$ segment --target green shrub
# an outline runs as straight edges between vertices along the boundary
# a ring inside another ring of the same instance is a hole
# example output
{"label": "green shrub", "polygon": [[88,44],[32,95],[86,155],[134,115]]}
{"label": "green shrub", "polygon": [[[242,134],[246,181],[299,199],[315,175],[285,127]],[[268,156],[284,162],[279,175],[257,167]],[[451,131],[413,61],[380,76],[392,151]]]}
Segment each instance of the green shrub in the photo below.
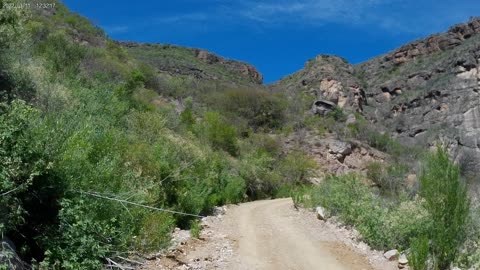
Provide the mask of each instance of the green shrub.
{"label": "green shrub", "polygon": [[425,208],[424,201],[413,201],[405,200],[390,207],[388,214],[385,218],[385,230],[388,230],[390,233],[389,237],[396,248],[405,250],[409,248],[411,239],[416,238],[420,238],[431,230],[432,226],[431,217]]}
{"label": "green shrub", "polygon": [[367,177],[371,180],[376,184],[380,186],[384,182],[385,174],[386,174],[384,165],[380,162],[378,162],[374,161],[369,163],[366,168],[367,168]]}
{"label": "green shrub", "polygon": [[304,123],[307,128],[314,131],[315,132],[320,136],[324,135],[328,132],[334,129],[335,121],[333,118],[329,117],[320,117],[316,115],[311,115],[305,117]]}
{"label": "green shrub", "polygon": [[429,254],[429,240],[427,237],[423,236],[422,237],[416,238],[411,240],[410,252],[410,256],[408,258],[410,266],[412,266],[413,270],[426,270],[427,268],[427,261]]}
{"label": "green shrub", "polygon": [[281,127],[285,120],[285,116],[284,112],[286,108],[286,104],[283,98],[280,96],[269,93],[265,91],[250,89],[252,90],[237,90],[227,91],[217,99],[219,105],[222,110],[229,113],[232,117],[236,117],[240,116],[248,121],[249,126],[255,130],[262,128],[272,129]]}
{"label": "green shrub", "polygon": [[[9,105],[0,103],[0,206],[0,233],[5,233],[16,229],[16,227],[27,222],[24,218],[30,214],[28,207],[31,196],[49,189],[50,182],[42,178],[48,173],[49,169],[48,159],[43,155],[41,147],[43,143],[41,139],[34,136],[35,126],[39,119],[39,112],[21,101],[14,101]],[[40,207],[44,205],[39,203],[37,211],[43,211]]]}
{"label": "green shrub", "polygon": [[43,56],[46,61],[53,72],[62,72],[66,74],[70,75],[78,71],[80,61],[86,53],[86,48],[71,41],[69,39],[64,33],[60,32],[56,32],[51,34],[43,41],[37,45],[36,50],[39,55]]}
{"label": "green shrub", "polygon": [[3,54],[4,50],[11,48],[13,46],[17,45],[16,42],[18,42],[23,34],[24,29],[23,28],[24,21],[23,20],[27,17],[26,10],[19,8],[8,8],[4,7],[8,4],[11,5],[19,4],[14,1],[2,0],[0,3],[0,41],[0,54]]}
{"label": "green shrub", "polygon": [[426,208],[431,216],[433,225],[429,235],[431,242],[431,249],[434,259],[435,268],[440,269],[447,269],[455,259],[459,251],[459,248],[465,240],[467,219],[469,214],[469,200],[465,185],[460,178],[460,171],[458,167],[450,161],[446,150],[439,147],[435,153],[429,155],[426,160],[420,178],[420,193],[426,202]]}
{"label": "green shrub", "polygon": [[144,252],[155,252],[162,248],[167,248],[170,244],[171,237],[171,233],[175,224],[175,219],[169,214],[157,212],[155,213],[146,213],[143,218],[141,224],[139,224],[139,231],[135,239],[136,248]]}
{"label": "green shrub", "polygon": [[341,108],[336,107],[333,111],[328,114],[328,117],[330,117],[334,119],[334,120],[338,122],[342,122],[346,121],[346,117],[347,117]]}
{"label": "green shrub", "polygon": [[277,166],[278,172],[283,178],[284,185],[293,185],[306,184],[311,177],[315,175],[314,172],[317,168],[317,164],[312,158],[308,156],[303,152],[297,150],[289,153],[283,158],[282,158]]}
{"label": "green shrub", "polygon": [[[353,225],[360,233],[363,239],[370,245],[375,248],[383,249],[395,247],[401,249],[405,249],[409,247],[410,243],[410,239],[422,235],[431,228],[428,213],[420,202],[415,202],[405,201],[399,204],[388,204],[381,198],[374,195],[367,186],[362,183],[356,175],[346,175],[344,176],[332,176],[327,178],[320,186],[301,195],[296,195],[303,204],[312,207],[320,205],[326,208],[331,214],[339,217],[342,222],[349,225]],[[408,220],[404,219],[408,216]]]}
{"label": "green shrub", "polygon": [[190,233],[191,237],[196,238],[196,239],[200,238],[201,226],[199,221],[197,220],[192,220],[190,223]]}
{"label": "green shrub", "polygon": [[204,115],[203,123],[200,124],[199,130],[197,130],[198,136],[203,137],[209,142],[212,147],[216,149],[221,149],[227,152],[233,156],[235,156],[238,154],[237,133],[236,129],[230,125],[221,117],[219,113],[215,112],[209,112]]}
{"label": "green shrub", "polygon": [[46,257],[41,266],[46,268],[77,269],[97,269],[102,267],[102,263],[101,259],[108,257],[118,248],[126,243],[131,234],[119,229],[119,222],[114,218],[108,219],[109,214],[102,217],[96,216],[98,204],[93,204],[83,200],[70,200],[66,199],[61,202],[62,209],[59,214],[59,228],[47,238],[42,239],[45,243],[47,249],[45,253]]}
{"label": "green shrub", "polygon": [[193,99],[190,97],[189,97],[185,99],[185,107],[183,111],[181,112],[180,117],[181,121],[189,128],[193,126],[196,120],[194,115],[193,112]]}
{"label": "green shrub", "polygon": [[223,194],[222,196],[224,199],[223,203],[226,204],[230,204],[239,203],[243,201],[245,196],[246,185],[244,179],[241,178],[236,176],[232,176],[229,180],[224,188]]}
{"label": "green shrub", "polygon": [[399,195],[402,189],[404,178],[404,176],[408,169],[404,164],[397,163],[393,165],[384,165],[383,163],[374,161],[375,162],[370,162],[367,166],[367,177],[375,183],[379,188],[383,196],[384,195],[395,196]]}
{"label": "green shrub", "polygon": [[253,151],[241,157],[238,170],[239,176],[245,180],[246,188],[246,193],[250,199],[257,199],[270,197],[279,188],[281,181],[281,176],[276,172],[272,170],[276,159],[269,154],[263,151]]}

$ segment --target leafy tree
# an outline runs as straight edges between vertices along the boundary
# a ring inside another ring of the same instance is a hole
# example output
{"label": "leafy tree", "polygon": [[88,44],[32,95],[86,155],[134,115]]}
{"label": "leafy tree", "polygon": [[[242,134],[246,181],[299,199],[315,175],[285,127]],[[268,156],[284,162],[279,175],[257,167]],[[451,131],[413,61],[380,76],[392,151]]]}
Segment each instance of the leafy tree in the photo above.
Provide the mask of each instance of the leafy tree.
{"label": "leafy tree", "polygon": [[279,128],[285,120],[286,103],[280,96],[274,95],[265,91],[255,90],[237,90],[227,91],[224,95],[220,97],[219,104],[221,104],[222,110],[230,113],[236,116],[244,117],[248,122],[249,126],[255,130],[262,128]]}
{"label": "leafy tree", "polygon": [[222,118],[219,113],[215,112],[207,112],[204,117],[204,121],[198,131],[199,136],[204,136],[207,141],[211,144],[213,148],[221,149],[227,152],[233,156],[235,156],[238,154],[237,133],[235,128],[227,123]]}
{"label": "leafy tree", "polygon": [[30,136],[29,132],[32,127],[32,121],[38,116],[38,112],[34,109],[21,101],[15,101],[10,105],[0,104],[0,210],[0,231],[15,229],[16,226],[22,223],[25,212],[22,200],[19,194],[27,191],[33,183],[46,169],[46,163],[34,143],[35,139]]}

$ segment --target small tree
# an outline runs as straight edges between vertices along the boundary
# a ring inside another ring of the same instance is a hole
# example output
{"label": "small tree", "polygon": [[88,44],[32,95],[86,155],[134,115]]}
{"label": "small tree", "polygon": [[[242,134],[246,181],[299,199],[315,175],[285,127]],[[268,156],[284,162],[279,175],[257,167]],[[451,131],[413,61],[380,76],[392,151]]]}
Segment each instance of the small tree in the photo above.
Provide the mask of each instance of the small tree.
{"label": "small tree", "polygon": [[217,149],[221,149],[227,152],[233,156],[237,156],[238,152],[237,133],[236,128],[226,123],[219,113],[215,112],[207,112],[204,116],[204,121],[200,128],[197,132],[198,135],[205,138],[209,142],[213,148]]}
{"label": "small tree", "polygon": [[435,269],[448,269],[451,263],[456,257],[459,246],[463,243],[466,233],[466,224],[469,212],[469,201],[465,185],[460,179],[460,172],[459,167],[451,162],[445,149],[439,147],[435,153],[428,156],[423,169],[420,179],[421,187],[420,192],[426,203],[426,207],[432,218],[433,226],[429,237],[431,241],[431,249],[434,260]]}

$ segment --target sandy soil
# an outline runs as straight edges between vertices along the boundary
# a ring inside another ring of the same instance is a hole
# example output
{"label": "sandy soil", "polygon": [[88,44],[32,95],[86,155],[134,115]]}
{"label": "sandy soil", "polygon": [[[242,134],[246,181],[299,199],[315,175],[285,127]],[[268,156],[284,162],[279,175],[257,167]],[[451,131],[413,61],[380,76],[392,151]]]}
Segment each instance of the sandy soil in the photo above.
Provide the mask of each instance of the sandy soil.
{"label": "sandy soil", "polygon": [[326,222],[317,220],[314,213],[304,210],[295,210],[291,199],[259,201],[228,207],[226,214],[207,218],[203,220],[204,228],[200,240],[194,239],[184,240],[168,255],[146,264],[143,269],[147,270],[158,269],[217,269],[244,270],[263,269],[268,270],[287,269],[298,270],[309,269],[341,270],[345,269],[362,270],[384,270],[397,269],[395,262],[389,262],[383,258],[382,253],[370,250],[367,245],[356,240],[356,233],[341,227],[334,222]]}

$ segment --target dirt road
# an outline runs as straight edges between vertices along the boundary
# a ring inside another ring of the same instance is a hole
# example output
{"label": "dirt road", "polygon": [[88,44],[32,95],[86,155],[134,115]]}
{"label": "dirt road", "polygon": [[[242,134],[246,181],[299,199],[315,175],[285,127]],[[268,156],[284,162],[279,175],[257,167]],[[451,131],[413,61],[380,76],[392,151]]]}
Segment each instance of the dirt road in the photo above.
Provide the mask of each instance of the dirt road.
{"label": "dirt road", "polygon": [[201,240],[190,240],[182,244],[176,251],[175,259],[171,260],[166,257],[144,269],[217,269],[240,270],[348,270],[384,270],[397,269],[394,263],[386,261],[380,252],[371,251],[365,244],[357,242],[352,232],[344,228],[339,227],[334,223],[317,220],[314,213],[304,210],[294,210],[292,199],[279,199],[252,202],[228,207],[226,214],[205,219]]}
{"label": "dirt road", "polygon": [[337,243],[322,241],[311,234],[311,230],[305,227],[305,223],[295,215],[291,199],[279,199],[281,200],[261,201],[245,204],[229,213],[233,224],[238,224],[238,256],[243,258],[244,263],[240,265],[232,265],[232,269],[263,269],[267,270],[288,269],[327,269],[331,270],[364,269],[372,269],[367,260],[345,248],[345,252],[341,252],[343,247],[336,247]]}

